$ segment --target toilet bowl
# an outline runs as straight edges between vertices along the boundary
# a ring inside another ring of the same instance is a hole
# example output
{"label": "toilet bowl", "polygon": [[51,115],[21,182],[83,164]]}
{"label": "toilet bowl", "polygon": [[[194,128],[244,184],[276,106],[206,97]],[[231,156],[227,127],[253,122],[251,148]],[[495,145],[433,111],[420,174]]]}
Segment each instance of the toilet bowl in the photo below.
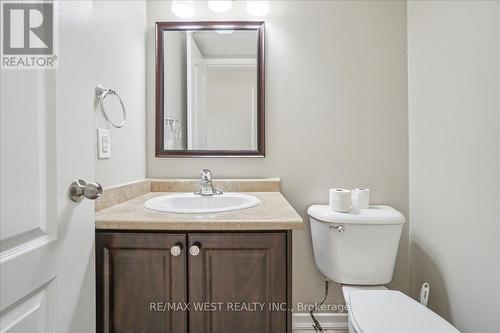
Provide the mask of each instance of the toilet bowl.
{"label": "toilet bowl", "polygon": [[307,211],[310,218],[311,231],[315,263],[320,272],[327,278],[341,284],[345,300],[348,307],[349,333],[460,333],[454,327],[441,317],[415,300],[398,291],[389,290],[382,285],[391,282],[401,233],[405,220],[404,216],[392,207],[380,205],[373,205],[366,209],[352,210],[348,213],[333,212],[327,205],[312,205]]}

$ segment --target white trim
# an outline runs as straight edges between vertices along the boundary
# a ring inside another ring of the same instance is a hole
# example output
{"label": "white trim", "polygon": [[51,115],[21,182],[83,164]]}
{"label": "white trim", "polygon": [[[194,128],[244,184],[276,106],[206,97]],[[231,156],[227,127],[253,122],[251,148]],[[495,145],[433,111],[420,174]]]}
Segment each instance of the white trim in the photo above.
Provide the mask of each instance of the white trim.
{"label": "white trim", "polygon": [[[323,329],[338,330],[348,330],[348,318],[347,313],[315,313],[315,317],[321,325]],[[313,326],[312,328],[313,323],[309,313],[292,313],[292,331],[314,331]]]}
{"label": "white trim", "polygon": [[[192,43],[194,43],[192,36],[192,32],[188,31],[186,33],[186,84],[187,90],[186,92],[187,128],[186,138],[187,142],[187,150],[193,149],[194,145],[194,133],[193,133],[195,129],[193,116],[194,112],[193,98],[192,83]],[[162,111],[165,115],[165,106]],[[165,140],[165,132],[164,136],[163,140]],[[163,94],[166,92],[160,92]]]}
{"label": "white trim", "polygon": [[251,108],[252,116],[251,137],[251,144],[252,150],[257,150],[257,143],[258,139],[257,138],[258,127],[257,120],[258,122],[258,117],[256,107],[256,94],[255,87],[251,87]]}
{"label": "white trim", "polygon": [[257,65],[257,60],[254,58],[207,58],[206,63],[209,68],[217,68],[221,69],[238,68],[255,68]]}

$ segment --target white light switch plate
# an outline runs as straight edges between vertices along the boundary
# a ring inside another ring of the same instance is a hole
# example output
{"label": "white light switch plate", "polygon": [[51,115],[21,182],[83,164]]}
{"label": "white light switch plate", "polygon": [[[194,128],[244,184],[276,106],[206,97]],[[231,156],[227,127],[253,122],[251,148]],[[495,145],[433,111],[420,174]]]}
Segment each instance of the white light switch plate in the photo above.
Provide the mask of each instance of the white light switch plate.
{"label": "white light switch plate", "polygon": [[101,159],[109,159],[111,155],[110,131],[106,129],[104,129],[98,128],[97,130],[98,142],[97,140],[98,158]]}

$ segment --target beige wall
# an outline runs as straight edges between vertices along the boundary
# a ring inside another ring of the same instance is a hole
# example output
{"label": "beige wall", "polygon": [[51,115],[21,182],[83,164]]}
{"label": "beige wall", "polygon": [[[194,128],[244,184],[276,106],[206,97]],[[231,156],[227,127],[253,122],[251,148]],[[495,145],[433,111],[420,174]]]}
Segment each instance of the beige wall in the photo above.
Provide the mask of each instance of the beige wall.
{"label": "beige wall", "polygon": [[[154,21],[177,21],[171,14],[169,1],[149,1],[148,6],[147,35],[147,176],[152,177],[197,177],[200,169],[211,168],[216,177],[282,177],[282,193],[305,219],[307,207],[314,203],[327,203],[327,189],[336,186],[359,186],[372,188],[373,202],[390,204],[408,216],[407,78],[406,71],[406,3],[397,1],[291,1],[285,2],[273,1],[266,22],[266,158],[154,159]],[[293,292],[295,301],[310,302],[317,300],[323,293],[322,279],[313,261],[308,219],[304,229],[293,233]],[[393,287],[408,290],[407,233],[406,227],[402,237]],[[244,2],[235,2],[230,14],[210,14],[204,5],[200,5],[193,20],[227,20],[250,19],[244,14]],[[330,302],[340,302],[342,297],[337,284],[331,293]]]}
{"label": "beige wall", "polygon": [[416,295],[422,283],[426,281],[431,284],[430,307],[449,320],[463,333],[494,333],[500,330],[500,174],[500,2],[494,1],[435,2],[411,1],[408,5],[408,46],[410,153],[410,196],[411,280],[412,294]]}
{"label": "beige wall", "polygon": [[[146,5],[144,1],[93,1],[93,12],[94,37],[93,41],[96,79],[95,85],[100,84],[107,88],[112,88],[118,91],[127,109],[127,124],[118,130],[106,124],[101,111],[96,105],[95,111],[96,121],[96,128],[111,128],[111,159],[97,160],[97,147],[95,168],[96,172],[96,180],[106,187],[144,178],[146,174],[145,152],[146,148],[145,106],[145,33]],[[104,104],[109,110],[110,116],[118,122],[121,118],[121,109],[117,101],[112,97],[107,97]],[[97,133],[93,139],[97,142]]]}

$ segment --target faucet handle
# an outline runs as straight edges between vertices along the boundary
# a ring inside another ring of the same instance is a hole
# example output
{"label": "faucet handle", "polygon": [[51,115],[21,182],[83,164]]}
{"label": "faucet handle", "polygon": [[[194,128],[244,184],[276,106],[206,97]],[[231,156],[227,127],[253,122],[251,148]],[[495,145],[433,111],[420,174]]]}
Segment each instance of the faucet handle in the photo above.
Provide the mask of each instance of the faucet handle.
{"label": "faucet handle", "polygon": [[212,174],[210,170],[208,169],[202,169],[200,172],[201,177],[200,182],[200,190],[194,192],[195,195],[210,196],[223,194],[223,192],[215,188],[212,182]]}
{"label": "faucet handle", "polygon": [[211,170],[207,169],[203,169],[200,171],[201,179],[204,180],[208,181],[212,179],[212,175]]}

